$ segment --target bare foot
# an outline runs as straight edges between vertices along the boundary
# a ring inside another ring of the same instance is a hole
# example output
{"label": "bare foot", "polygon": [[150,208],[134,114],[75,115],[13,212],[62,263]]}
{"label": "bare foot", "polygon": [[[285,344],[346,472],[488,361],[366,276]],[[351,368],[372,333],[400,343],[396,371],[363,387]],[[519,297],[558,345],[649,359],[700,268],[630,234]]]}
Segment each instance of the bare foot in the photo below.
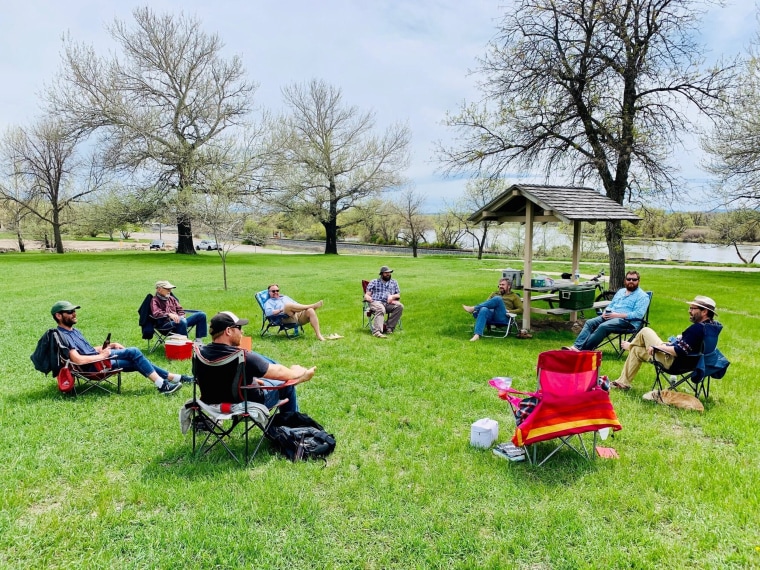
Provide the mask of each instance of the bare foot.
{"label": "bare foot", "polygon": [[462,306],[465,311],[471,314],[474,312],[474,308],[475,307],[471,306],[464,305]]}
{"label": "bare foot", "polygon": [[480,335],[476,334],[470,339],[470,342],[478,341],[480,337]]}
{"label": "bare foot", "polygon": [[318,309],[322,307],[325,301],[321,300],[319,301],[313,305],[314,310],[315,309]]}
{"label": "bare foot", "polygon": [[320,335],[320,336],[317,337],[319,341],[324,341],[326,340],[325,337]]}

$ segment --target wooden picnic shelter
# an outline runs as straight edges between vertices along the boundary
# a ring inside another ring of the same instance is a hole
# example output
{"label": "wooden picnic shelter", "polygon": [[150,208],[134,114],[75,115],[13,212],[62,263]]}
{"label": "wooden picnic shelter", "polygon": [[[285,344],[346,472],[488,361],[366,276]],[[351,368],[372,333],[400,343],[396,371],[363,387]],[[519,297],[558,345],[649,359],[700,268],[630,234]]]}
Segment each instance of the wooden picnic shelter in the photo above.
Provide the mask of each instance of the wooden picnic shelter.
{"label": "wooden picnic shelter", "polygon": [[[626,220],[636,224],[641,218],[591,187],[580,187],[515,184],[468,218],[471,222],[492,221],[499,223],[518,223],[525,224],[524,277],[529,286],[532,273],[533,241],[534,225],[538,223],[561,222],[573,224],[572,266],[574,274],[578,272],[580,255],[581,229],[581,222],[604,222],[618,220]],[[524,291],[524,311],[522,328],[530,330],[531,308],[531,292],[528,286]]]}

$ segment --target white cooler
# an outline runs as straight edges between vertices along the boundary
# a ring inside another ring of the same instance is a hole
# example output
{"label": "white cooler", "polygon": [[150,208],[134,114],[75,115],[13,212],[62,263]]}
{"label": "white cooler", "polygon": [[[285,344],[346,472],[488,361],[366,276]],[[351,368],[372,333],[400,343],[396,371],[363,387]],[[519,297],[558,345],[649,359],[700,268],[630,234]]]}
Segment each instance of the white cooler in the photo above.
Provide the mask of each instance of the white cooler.
{"label": "white cooler", "polygon": [[474,446],[484,448],[489,448],[498,437],[498,422],[489,418],[484,418],[474,422],[471,426],[471,438],[470,443]]}

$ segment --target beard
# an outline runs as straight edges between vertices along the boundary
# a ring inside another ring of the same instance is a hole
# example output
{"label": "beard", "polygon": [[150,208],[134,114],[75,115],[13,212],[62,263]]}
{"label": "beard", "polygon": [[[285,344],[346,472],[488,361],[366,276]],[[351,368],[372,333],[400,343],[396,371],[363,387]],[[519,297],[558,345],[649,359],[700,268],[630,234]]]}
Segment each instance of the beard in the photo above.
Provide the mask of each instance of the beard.
{"label": "beard", "polygon": [[387,282],[391,280],[391,276],[389,275],[387,276],[381,276],[381,279],[386,282]]}

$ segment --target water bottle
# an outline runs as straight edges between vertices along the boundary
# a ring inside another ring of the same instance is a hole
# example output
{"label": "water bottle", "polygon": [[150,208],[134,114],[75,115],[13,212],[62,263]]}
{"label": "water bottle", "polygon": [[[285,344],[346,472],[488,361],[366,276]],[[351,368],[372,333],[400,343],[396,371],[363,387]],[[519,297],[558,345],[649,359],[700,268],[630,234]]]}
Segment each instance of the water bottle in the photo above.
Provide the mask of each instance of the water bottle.
{"label": "water bottle", "polygon": [[670,375],[669,378],[669,382],[672,387],[677,381],[677,376],[675,375]]}
{"label": "water bottle", "polygon": [[580,277],[579,272],[577,269],[574,274],[574,284],[577,285],[579,284]]}

